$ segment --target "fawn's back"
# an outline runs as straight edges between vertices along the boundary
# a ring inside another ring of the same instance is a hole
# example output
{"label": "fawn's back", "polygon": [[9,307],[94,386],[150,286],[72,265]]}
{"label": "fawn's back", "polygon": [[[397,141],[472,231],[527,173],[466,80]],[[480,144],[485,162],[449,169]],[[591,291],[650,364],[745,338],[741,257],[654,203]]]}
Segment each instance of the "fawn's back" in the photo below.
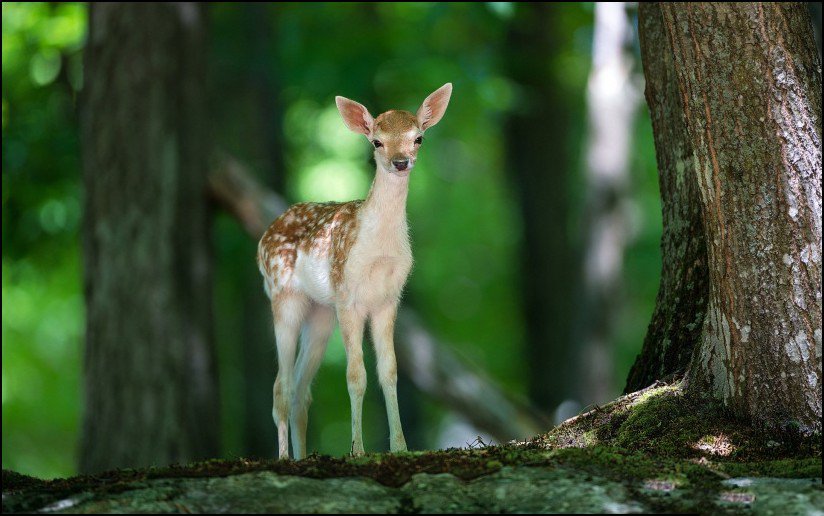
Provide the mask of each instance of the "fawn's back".
{"label": "fawn's back", "polygon": [[317,302],[331,305],[334,297],[334,290],[340,286],[348,253],[355,239],[357,227],[356,216],[361,200],[341,203],[336,202],[320,203],[300,203],[292,206],[271,224],[259,242],[257,262],[264,279],[264,288],[270,298],[285,289],[304,292]]}

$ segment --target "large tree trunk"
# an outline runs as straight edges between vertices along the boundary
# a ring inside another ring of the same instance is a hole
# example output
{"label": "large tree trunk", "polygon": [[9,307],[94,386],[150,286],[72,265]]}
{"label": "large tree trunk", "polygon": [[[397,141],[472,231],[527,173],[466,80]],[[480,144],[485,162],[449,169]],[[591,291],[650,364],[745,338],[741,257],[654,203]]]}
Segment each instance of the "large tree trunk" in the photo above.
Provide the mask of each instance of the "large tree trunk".
{"label": "large tree trunk", "polygon": [[134,467],[211,457],[218,453],[218,403],[211,326],[211,252],[209,238],[210,220],[205,192],[207,145],[203,91],[203,19],[198,5],[182,4],[95,4],[91,5],[81,117],[84,160],[85,210],[83,227],[87,313],[85,361],[85,400],[80,467],[85,473],[116,467]]}
{"label": "large tree trunk", "polygon": [[686,158],[682,165],[691,178],[680,190],[697,187],[704,224],[709,294],[706,309],[692,316],[704,315],[686,376],[693,391],[712,394],[738,414],[771,426],[791,422],[806,431],[821,430],[821,178],[821,70],[808,13],[803,4],[664,4],[642,8],[641,31],[655,37],[645,40],[644,56],[651,68],[665,69],[678,90],[668,89],[666,95],[678,95],[662,104],[674,107],[676,101],[684,124],[677,139],[666,141]]}

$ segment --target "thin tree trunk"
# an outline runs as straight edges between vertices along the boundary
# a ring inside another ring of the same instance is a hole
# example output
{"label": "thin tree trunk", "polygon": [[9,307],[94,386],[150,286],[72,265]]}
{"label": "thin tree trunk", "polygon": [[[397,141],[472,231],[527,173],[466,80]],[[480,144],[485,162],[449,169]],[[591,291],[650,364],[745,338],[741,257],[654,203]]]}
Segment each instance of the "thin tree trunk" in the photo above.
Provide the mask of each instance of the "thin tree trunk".
{"label": "thin tree trunk", "polygon": [[[684,133],[665,143],[691,153],[689,173],[698,189],[704,225],[709,292],[706,309],[691,314],[704,316],[686,377],[693,392],[712,394],[738,414],[768,425],[794,424],[805,431],[821,430],[821,169],[821,70],[808,13],[804,4],[663,4],[642,9],[641,31],[664,37],[646,39],[644,56],[652,69],[664,69],[678,89],[667,88],[668,106],[680,105]],[[691,179],[682,190],[693,188]]]}
{"label": "thin tree trunk", "polygon": [[85,198],[84,228],[85,294],[87,305],[85,364],[85,398],[80,467],[86,473],[110,468],[147,466],[216,456],[219,450],[217,391],[211,325],[211,277],[210,218],[204,193],[207,140],[203,93],[203,21],[199,6],[192,4],[143,4],[93,4],[90,9],[89,39],[85,54],[85,85],[81,108]]}
{"label": "thin tree trunk", "polygon": [[510,76],[522,91],[522,105],[517,106],[507,123],[505,132],[508,164],[522,212],[524,247],[522,251],[521,278],[526,329],[526,361],[529,373],[528,388],[531,400],[544,412],[550,413],[573,394],[575,370],[568,365],[574,362],[572,339],[573,304],[579,275],[569,233],[571,208],[569,198],[573,162],[567,136],[575,116],[580,116],[548,61],[540,57],[557,51],[562,46],[562,36],[558,31],[557,12],[567,7],[546,3],[519,4],[510,29],[508,63]]}
{"label": "thin tree trunk", "polygon": [[[277,433],[271,417],[272,387],[277,369],[277,364],[273,354],[274,344],[270,308],[261,295],[261,278],[257,268],[242,268],[242,272],[233,267],[239,278],[238,287],[242,289],[242,348],[244,395],[244,447],[246,455],[252,457],[273,457],[276,453]],[[283,118],[277,75],[272,72],[277,59],[275,42],[277,38],[275,13],[279,4],[248,3],[243,5],[242,19],[248,32],[243,42],[249,47],[248,70],[243,90],[246,103],[257,116],[256,130],[244,139],[254,153],[261,156],[266,184],[278,191],[285,191],[286,179],[283,157],[283,142],[281,126]]]}
{"label": "thin tree trunk", "polygon": [[622,278],[624,252],[630,236],[629,215],[629,160],[635,117],[641,96],[634,82],[634,56],[632,52],[633,30],[623,2],[596,3],[593,43],[593,62],[587,92],[588,131],[586,175],[588,197],[584,217],[584,252],[583,283],[584,303],[579,318],[580,352],[577,394],[582,405],[604,402],[615,397],[612,352],[615,341],[615,316],[623,293]]}
{"label": "thin tree trunk", "polygon": [[654,311],[642,349],[628,376],[625,392],[637,391],[653,383],[685,372],[700,336],[709,293],[706,248],[698,187],[694,171],[692,144],[688,136],[668,40],[661,21],[660,6],[656,3],[641,3],[639,7],[639,33],[646,86],[645,94],[652,121],[659,175],[659,183],[662,206],[663,231],[661,243],[662,266],[660,286]]}

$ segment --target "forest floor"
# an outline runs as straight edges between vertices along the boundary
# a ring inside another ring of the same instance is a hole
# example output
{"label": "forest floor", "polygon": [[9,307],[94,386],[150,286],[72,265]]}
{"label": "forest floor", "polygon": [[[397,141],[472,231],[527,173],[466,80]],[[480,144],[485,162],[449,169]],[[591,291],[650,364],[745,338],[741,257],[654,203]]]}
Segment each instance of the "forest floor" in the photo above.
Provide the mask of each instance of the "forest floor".
{"label": "forest floor", "polygon": [[656,386],[631,394],[572,419],[529,441],[464,449],[337,458],[315,454],[301,461],[214,460],[187,465],[139,470],[121,470],[95,475],[45,481],[3,470],[3,512],[361,512],[372,513],[463,512],[687,512],[779,514],[811,514],[824,512],[820,435],[802,437],[791,428],[757,432],[748,424],[728,416],[719,408],[685,396],[677,384]]}

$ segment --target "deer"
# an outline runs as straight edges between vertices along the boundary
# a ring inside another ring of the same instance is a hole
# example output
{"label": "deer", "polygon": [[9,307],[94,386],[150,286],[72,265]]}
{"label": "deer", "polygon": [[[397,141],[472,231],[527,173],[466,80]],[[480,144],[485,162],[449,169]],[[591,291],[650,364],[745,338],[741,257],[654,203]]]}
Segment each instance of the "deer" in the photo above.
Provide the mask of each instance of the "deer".
{"label": "deer", "polygon": [[362,104],[341,96],[335,97],[336,105],[347,129],[366,137],[374,149],[375,175],[366,199],[346,202],[300,203],[291,206],[270,225],[258,244],[257,263],[264,280],[264,290],[270,301],[276,342],[278,369],[273,388],[273,418],[277,428],[279,459],[289,459],[289,434],[295,461],[306,457],[306,433],[312,381],[317,372],[336,322],[340,324],[347,360],[346,379],[351,411],[351,454],[364,454],[362,431],[362,406],[367,383],[362,344],[365,326],[369,322],[376,358],[378,379],[383,392],[390,433],[390,452],[399,452],[407,449],[400,418],[397,395],[397,366],[394,345],[394,327],[402,292],[413,264],[406,210],[410,173],[414,169],[425,131],[441,120],[451,97],[452,83],[447,83],[429,95],[414,114],[404,110],[390,110],[374,118]]}

